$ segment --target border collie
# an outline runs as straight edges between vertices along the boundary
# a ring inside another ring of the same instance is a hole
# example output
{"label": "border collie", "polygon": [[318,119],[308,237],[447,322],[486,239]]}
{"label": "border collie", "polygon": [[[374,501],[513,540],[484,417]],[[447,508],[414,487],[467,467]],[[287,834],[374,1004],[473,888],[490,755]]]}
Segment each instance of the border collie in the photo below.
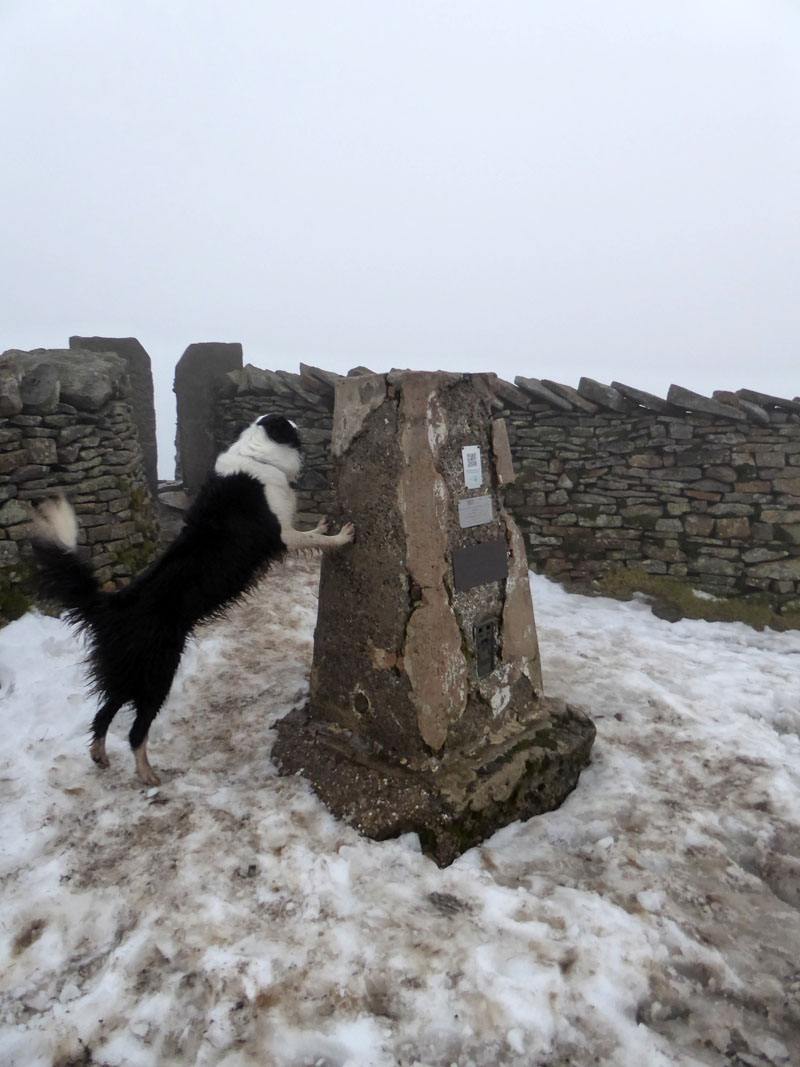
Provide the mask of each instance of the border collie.
{"label": "border collie", "polygon": [[102,703],[93,721],[90,754],[97,765],[108,767],[105,739],[112,718],[125,704],[134,704],[135,718],[129,737],[139,779],[148,787],[160,782],[147,760],[146,743],[150,725],[167,697],[189,635],[200,622],[220,614],[232,602],[253,588],[267,567],[288,550],[336,548],[354,540],[354,526],[347,522],[336,535],[327,535],[325,519],[309,532],[294,529],[296,505],[293,483],[301,467],[301,441],[296,425],[282,416],[270,413],[253,422],[230,448],[218,457],[215,467],[186,513],[184,529],[160,557],[119,592],[102,592],[92,567],[77,552],[78,525],[73,509],[63,497],[41,504],[33,537],[34,553],[40,570],[40,593],[65,607],[67,620],[88,635],[88,670],[92,691]]}

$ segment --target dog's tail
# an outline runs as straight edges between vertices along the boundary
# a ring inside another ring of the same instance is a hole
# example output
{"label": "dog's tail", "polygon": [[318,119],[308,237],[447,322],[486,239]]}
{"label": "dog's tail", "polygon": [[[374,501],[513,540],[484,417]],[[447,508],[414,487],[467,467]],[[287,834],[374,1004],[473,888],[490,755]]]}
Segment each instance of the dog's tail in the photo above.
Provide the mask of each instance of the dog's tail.
{"label": "dog's tail", "polygon": [[39,572],[39,590],[43,597],[54,601],[67,609],[69,616],[74,622],[86,624],[100,595],[99,584],[92,568],[77,553],[78,525],[74,511],[64,497],[44,502],[39,508],[35,518],[32,545]]}

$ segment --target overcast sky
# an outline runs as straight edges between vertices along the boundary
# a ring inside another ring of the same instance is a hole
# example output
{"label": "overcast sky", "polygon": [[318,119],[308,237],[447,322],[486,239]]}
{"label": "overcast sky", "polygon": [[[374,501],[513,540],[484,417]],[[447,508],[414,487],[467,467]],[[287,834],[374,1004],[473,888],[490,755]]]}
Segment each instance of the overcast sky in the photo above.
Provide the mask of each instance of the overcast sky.
{"label": "overcast sky", "polygon": [[353,366],[490,370],[577,383],[582,374],[663,393],[673,381],[701,392],[745,386],[792,397],[800,392],[800,8],[799,0],[448,0],[0,0],[0,213],[0,349],[65,346],[70,333],[137,336],[155,361],[162,475],[172,472],[172,373],[189,342],[242,341],[247,362],[296,371],[300,360],[343,372]]}

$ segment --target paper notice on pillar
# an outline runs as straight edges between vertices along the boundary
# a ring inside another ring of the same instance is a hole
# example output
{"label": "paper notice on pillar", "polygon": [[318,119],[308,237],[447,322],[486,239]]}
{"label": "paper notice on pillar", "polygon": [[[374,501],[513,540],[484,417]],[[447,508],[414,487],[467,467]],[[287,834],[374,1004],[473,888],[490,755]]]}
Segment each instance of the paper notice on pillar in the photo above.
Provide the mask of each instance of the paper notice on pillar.
{"label": "paper notice on pillar", "polygon": [[480,488],[483,483],[481,457],[479,446],[464,446],[462,449],[462,455],[466,488]]}
{"label": "paper notice on pillar", "polygon": [[493,506],[491,497],[487,496],[475,497],[458,500],[459,520],[461,528],[467,528],[491,522],[493,518]]}

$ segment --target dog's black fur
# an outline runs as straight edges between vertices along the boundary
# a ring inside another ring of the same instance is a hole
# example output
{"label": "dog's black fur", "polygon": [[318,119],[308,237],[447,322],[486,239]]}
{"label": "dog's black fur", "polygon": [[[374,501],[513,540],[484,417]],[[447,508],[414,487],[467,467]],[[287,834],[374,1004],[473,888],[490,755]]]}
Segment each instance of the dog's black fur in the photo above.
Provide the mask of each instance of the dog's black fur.
{"label": "dog's black fur", "polygon": [[[64,500],[43,510],[43,520],[32,544],[39,568],[41,594],[65,606],[67,619],[88,635],[91,690],[102,700],[93,722],[92,758],[106,767],[105,736],[113,717],[125,704],[133,703],[136,714],[129,736],[139,776],[149,786],[159,782],[147,760],[146,741],[150,725],[166,699],[189,635],[200,622],[223,612],[230,603],[254,587],[267,567],[290,547],[331,547],[352,541],[351,525],[332,538],[322,533],[324,522],[314,531],[303,532],[292,529],[294,495],[290,488],[290,475],[299,468],[299,437],[293,424],[279,416],[267,416],[251,426],[218,462],[227,472],[240,461],[247,470],[211,474],[186,513],[184,528],[163,555],[119,592],[102,592],[93,570],[76,550],[75,536],[58,531],[59,520],[74,523],[74,515]],[[290,528],[285,530],[267,498],[283,502],[279,508]],[[256,446],[242,453],[236,450],[249,433]],[[286,516],[286,499],[292,502],[291,516]],[[255,454],[280,460],[253,459]]]}

